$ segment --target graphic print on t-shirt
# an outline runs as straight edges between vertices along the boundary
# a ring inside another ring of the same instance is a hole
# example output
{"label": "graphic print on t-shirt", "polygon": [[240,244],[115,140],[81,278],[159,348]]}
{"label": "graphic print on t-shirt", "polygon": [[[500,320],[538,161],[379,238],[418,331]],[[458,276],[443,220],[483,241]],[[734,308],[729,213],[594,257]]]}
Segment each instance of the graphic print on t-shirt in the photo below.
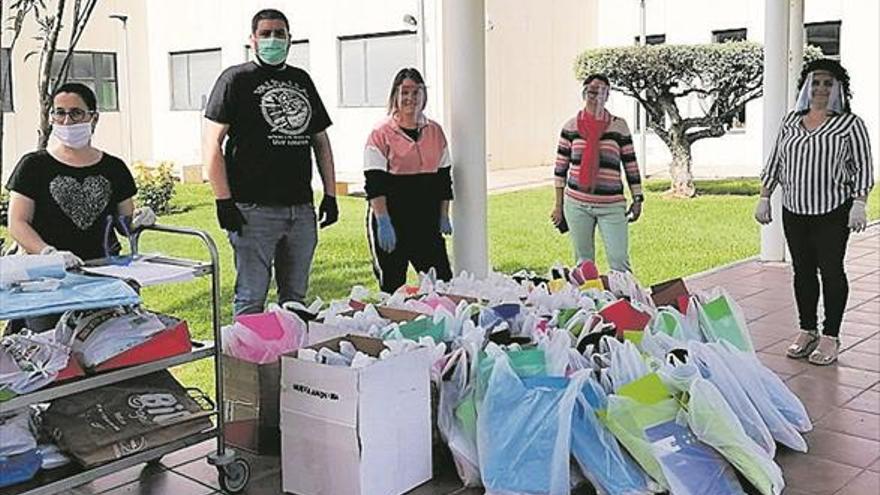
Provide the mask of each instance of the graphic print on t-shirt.
{"label": "graphic print on t-shirt", "polygon": [[81,181],[69,176],[59,175],[52,179],[49,185],[49,190],[53,199],[59,207],[71,220],[74,224],[82,230],[86,230],[93,225],[95,221],[107,207],[111,198],[112,188],[109,180],[103,176],[90,176]]}
{"label": "graphic print on t-shirt", "polygon": [[260,96],[260,109],[265,120],[270,127],[269,142],[275,146],[294,146],[308,144],[308,136],[302,133],[308,128],[312,115],[312,109],[306,91],[297,84],[287,81],[280,81],[272,79],[260,85],[254,90],[254,94]]}

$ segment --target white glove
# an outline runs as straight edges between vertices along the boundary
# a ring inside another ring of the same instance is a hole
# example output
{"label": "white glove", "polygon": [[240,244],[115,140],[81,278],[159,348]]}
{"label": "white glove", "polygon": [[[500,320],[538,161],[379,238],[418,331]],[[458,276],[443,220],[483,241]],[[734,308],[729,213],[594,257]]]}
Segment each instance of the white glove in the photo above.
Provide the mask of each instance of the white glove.
{"label": "white glove", "polygon": [[772,220],[770,197],[761,197],[755,211],[754,216],[757,222],[763,225],[769,224]]}
{"label": "white glove", "polygon": [[866,201],[855,200],[852,205],[849,216],[848,226],[850,230],[857,232],[864,231],[867,225],[866,205]]}
{"label": "white glove", "polygon": [[44,255],[56,254],[61,255],[64,261],[65,269],[75,268],[83,265],[82,259],[69,251],[58,251],[54,246],[48,245],[42,249],[39,254]]}
{"label": "white glove", "polygon": [[136,230],[145,227],[153,226],[156,223],[157,217],[153,210],[150,207],[146,206],[134,210],[131,225],[131,230]]}

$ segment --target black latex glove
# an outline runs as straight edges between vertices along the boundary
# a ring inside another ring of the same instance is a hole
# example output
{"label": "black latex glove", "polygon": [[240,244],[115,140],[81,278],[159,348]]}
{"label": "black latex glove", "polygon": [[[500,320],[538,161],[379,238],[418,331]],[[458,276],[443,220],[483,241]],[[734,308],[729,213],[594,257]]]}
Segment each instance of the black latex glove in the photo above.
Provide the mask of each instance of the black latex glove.
{"label": "black latex glove", "polygon": [[324,195],[319,207],[318,215],[320,228],[324,228],[337,222],[339,214],[337,203],[335,196],[328,195]]}
{"label": "black latex glove", "polygon": [[247,223],[245,219],[233,200],[231,199],[216,199],[217,217],[221,228],[230,232],[241,233],[242,226]]}

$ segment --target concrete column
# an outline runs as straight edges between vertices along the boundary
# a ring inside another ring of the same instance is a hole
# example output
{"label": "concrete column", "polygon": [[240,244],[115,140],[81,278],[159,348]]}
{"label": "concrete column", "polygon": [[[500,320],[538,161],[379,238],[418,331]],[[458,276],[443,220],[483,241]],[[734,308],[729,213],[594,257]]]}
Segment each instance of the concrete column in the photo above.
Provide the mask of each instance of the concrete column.
{"label": "concrete column", "polygon": [[787,101],[789,109],[793,107],[799,91],[798,80],[803,67],[804,49],[804,0],[789,0],[790,11],[789,12],[789,58],[788,62],[789,66],[788,91],[787,90],[788,97]]}
{"label": "concrete column", "polygon": [[[764,39],[763,112],[763,163],[767,160],[774,146],[780,124],[788,109],[789,49],[789,1],[765,0]],[[782,213],[781,192],[778,186],[771,198],[773,217],[772,223],[761,228],[761,260],[766,261],[785,261],[785,242],[781,219]]]}
{"label": "concrete column", "polygon": [[484,278],[488,273],[486,134],[485,73],[485,0],[445,0],[443,4],[442,36],[444,59],[443,72],[447,114],[445,120],[452,155],[454,188],[453,219],[454,272],[467,271]]}

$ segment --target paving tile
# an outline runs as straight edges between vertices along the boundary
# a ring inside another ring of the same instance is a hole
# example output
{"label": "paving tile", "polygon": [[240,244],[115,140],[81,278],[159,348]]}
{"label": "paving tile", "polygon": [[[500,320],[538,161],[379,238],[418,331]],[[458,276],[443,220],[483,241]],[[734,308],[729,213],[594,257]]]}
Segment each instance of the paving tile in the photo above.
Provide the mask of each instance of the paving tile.
{"label": "paving tile", "polygon": [[78,494],[87,495],[102,493],[114,488],[139,480],[143,480],[163,472],[164,468],[160,465],[155,465],[139,464],[95,480],[89,483],[80,486],[76,488]]}
{"label": "paving tile", "polygon": [[868,325],[872,325],[876,329],[880,324],[880,314],[863,311],[852,310],[846,312],[844,319],[845,325],[852,322],[861,323]]}
{"label": "paving tile", "polygon": [[861,393],[850,400],[843,405],[844,408],[877,414],[880,414],[880,392],[868,390]]}
{"label": "paving tile", "polygon": [[820,379],[802,374],[793,378],[787,382],[789,388],[793,392],[802,400],[808,398],[830,402],[837,406],[841,406],[847,403],[863,392],[860,388],[852,387],[840,384],[836,382]]}
{"label": "paving tile", "polygon": [[862,340],[853,347],[852,350],[869,354],[880,355],[880,338],[871,337],[866,339]]}
{"label": "paving tile", "polygon": [[841,490],[837,492],[837,495],[877,495],[880,491],[880,474],[869,471],[863,471],[860,475],[850,482]]}
{"label": "paving tile", "polygon": [[765,366],[778,373],[784,373],[792,375],[797,375],[807,371],[813,366],[803,359],[798,360],[778,355],[759,352],[757,354],[760,360]]}
{"label": "paving tile", "polygon": [[852,320],[850,316],[851,313],[846,313],[841,328],[841,333],[843,334],[860,336],[866,338],[878,335],[880,331],[880,323],[876,324],[869,322],[864,322]]}
{"label": "paving tile", "polygon": [[816,425],[822,428],[852,435],[876,441],[880,441],[880,415],[870,413],[866,412],[840,408],[837,408],[823,417]]}
{"label": "paving tile", "polygon": [[880,458],[878,458],[872,465],[868,467],[868,470],[880,473]]}
{"label": "paving tile", "polygon": [[880,373],[847,367],[833,365],[831,366],[812,366],[805,371],[803,375],[811,376],[863,389],[867,389],[876,385],[880,384]]}
{"label": "paving tile", "polygon": [[778,455],[777,460],[782,469],[786,485],[785,494],[789,493],[789,489],[794,490],[799,490],[815,494],[833,494],[859,475],[862,469],[810,455]]}
{"label": "paving tile", "polygon": [[165,472],[115,488],[102,494],[103,495],[168,495],[172,494],[177,495],[208,495],[214,493],[214,489],[182,476],[169,471],[163,471]]}
{"label": "paving tile", "polygon": [[839,366],[849,367],[867,370],[871,371],[880,372],[880,356],[874,354],[859,352],[852,350],[847,350],[839,354],[838,363]]}
{"label": "paving tile", "polygon": [[859,468],[866,468],[872,465],[874,461],[880,454],[880,442],[820,428],[816,428],[805,435],[809,449],[809,455],[814,456]]}
{"label": "paving tile", "polygon": [[217,443],[215,439],[211,439],[203,442],[169,454],[162,458],[161,464],[168,468],[187,463],[195,459],[203,457],[216,450]]}
{"label": "paving tile", "polygon": [[788,339],[784,337],[777,335],[773,336],[769,336],[761,334],[756,335],[752,334],[751,336],[752,342],[754,346],[757,351],[767,351],[768,348],[771,347],[780,342],[785,342],[787,347],[788,343]]}

